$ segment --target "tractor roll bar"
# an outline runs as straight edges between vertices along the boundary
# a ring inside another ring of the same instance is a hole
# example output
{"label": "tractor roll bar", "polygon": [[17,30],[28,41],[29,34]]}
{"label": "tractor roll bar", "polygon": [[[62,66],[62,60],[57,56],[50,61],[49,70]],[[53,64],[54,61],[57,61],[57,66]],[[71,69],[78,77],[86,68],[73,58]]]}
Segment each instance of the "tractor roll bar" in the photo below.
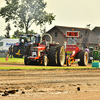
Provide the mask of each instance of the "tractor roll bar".
{"label": "tractor roll bar", "polygon": [[50,37],[50,43],[52,43],[52,36],[49,34],[43,34],[41,37],[41,43],[42,41],[42,37],[46,35]]}

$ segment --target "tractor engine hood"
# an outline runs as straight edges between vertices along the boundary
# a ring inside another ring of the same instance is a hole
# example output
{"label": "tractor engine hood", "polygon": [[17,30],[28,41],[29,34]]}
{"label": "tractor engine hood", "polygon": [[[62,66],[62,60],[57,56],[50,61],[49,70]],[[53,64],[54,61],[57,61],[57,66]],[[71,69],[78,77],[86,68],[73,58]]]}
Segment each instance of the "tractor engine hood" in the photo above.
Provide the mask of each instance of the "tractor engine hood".
{"label": "tractor engine hood", "polygon": [[43,45],[39,43],[40,44],[36,43],[32,45],[34,46],[31,47],[31,56],[27,58],[30,59],[32,60],[33,59],[38,59],[42,57],[44,52],[45,52],[46,47],[44,46],[46,45]]}
{"label": "tractor engine hood", "polygon": [[38,43],[34,43],[32,49],[41,50],[45,50],[46,49],[45,45]]}

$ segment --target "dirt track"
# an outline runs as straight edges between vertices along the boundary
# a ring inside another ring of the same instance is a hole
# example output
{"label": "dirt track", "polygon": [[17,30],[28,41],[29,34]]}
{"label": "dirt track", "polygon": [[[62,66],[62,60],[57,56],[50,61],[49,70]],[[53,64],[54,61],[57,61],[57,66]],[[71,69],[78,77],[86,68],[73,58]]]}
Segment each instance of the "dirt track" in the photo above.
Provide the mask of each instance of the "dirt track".
{"label": "dirt track", "polygon": [[[100,71],[99,69],[91,70],[93,69],[89,69],[85,70],[32,70],[26,71],[26,70],[8,71],[0,71],[0,100],[100,100]],[[0,65],[1,67],[1,63]],[[13,64],[12,66],[14,66]],[[6,95],[8,96],[5,96]]]}

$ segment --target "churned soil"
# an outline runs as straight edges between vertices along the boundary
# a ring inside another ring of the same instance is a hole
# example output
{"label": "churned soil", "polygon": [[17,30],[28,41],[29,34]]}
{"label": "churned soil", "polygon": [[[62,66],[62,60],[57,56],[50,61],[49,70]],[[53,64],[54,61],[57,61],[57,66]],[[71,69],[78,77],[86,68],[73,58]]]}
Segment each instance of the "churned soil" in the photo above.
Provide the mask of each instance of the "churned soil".
{"label": "churned soil", "polygon": [[[6,71],[1,70],[0,73],[0,100],[100,100],[100,69],[85,69],[65,70],[61,70],[57,69],[55,70],[12,70]],[[7,65],[10,66],[20,66],[24,67],[24,65],[22,64],[16,64],[18,65],[11,63]],[[7,64],[0,63],[0,66],[6,66]]]}

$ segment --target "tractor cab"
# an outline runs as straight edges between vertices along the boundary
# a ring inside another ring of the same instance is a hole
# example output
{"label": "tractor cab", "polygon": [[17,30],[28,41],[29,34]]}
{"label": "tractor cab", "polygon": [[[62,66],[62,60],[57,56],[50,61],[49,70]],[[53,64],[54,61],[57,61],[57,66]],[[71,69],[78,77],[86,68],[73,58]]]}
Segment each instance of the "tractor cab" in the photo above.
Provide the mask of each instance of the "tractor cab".
{"label": "tractor cab", "polygon": [[34,34],[33,41],[33,43],[40,43],[40,38],[41,40],[40,34]]}
{"label": "tractor cab", "polygon": [[34,35],[29,35],[31,34],[25,35],[27,34],[23,35],[23,33],[19,38],[19,42],[18,42],[13,45],[17,46],[21,46],[21,44],[25,45],[26,47],[29,43],[33,43],[34,41]]}
{"label": "tractor cab", "polygon": [[29,34],[27,35],[21,35],[19,39],[19,41],[25,43],[34,42],[34,35]]}
{"label": "tractor cab", "polygon": [[77,45],[77,38],[68,38],[67,46],[68,45]]}

